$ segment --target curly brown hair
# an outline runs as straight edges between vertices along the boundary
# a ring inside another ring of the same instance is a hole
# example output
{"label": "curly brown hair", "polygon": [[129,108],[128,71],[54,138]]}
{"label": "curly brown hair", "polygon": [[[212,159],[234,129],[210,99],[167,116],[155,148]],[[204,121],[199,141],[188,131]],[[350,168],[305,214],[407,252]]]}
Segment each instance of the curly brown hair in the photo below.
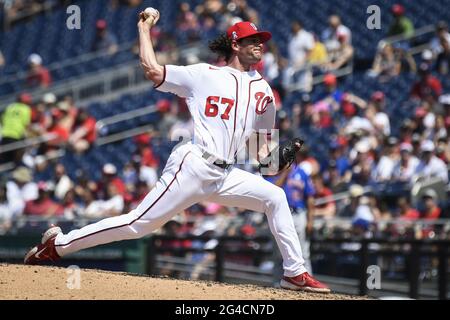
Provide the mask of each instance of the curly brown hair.
{"label": "curly brown hair", "polygon": [[227,62],[231,57],[233,53],[233,51],[231,47],[231,40],[227,37],[228,36],[224,33],[214,40],[210,41],[208,46],[211,51],[217,54],[221,57],[224,57]]}

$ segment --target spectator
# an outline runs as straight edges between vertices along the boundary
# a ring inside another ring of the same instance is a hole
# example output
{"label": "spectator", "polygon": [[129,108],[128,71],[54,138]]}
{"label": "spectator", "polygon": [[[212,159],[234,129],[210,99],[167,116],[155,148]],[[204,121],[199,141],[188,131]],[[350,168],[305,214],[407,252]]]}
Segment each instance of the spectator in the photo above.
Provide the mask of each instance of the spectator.
{"label": "spectator", "polygon": [[101,19],[96,21],[96,35],[92,47],[92,51],[107,51],[111,56],[117,52],[118,48],[116,36],[108,30],[107,23],[105,20]]}
{"label": "spectator", "polygon": [[285,90],[288,90],[293,84],[294,77],[298,77],[297,86],[304,91],[309,92],[312,88],[312,75],[311,70],[306,69],[309,55],[314,46],[314,39],[311,33],[303,29],[303,24],[299,21],[294,21],[291,26],[291,34],[288,45],[288,64],[283,75],[283,86]]}
{"label": "spectator", "polygon": [[439,208],[438,204],[437,206],[438,196],[435,190],[431,189],[427,189],[423,194],[421,198],[422,200],[422,204],[424,208],[421,214],[421,218],[427,220],[434,220],[439,219],[439,218],[441,214],[441,208]]}
{"label": "spectator", "polygon": [[59,164],[56,164],[54,169],[55,187],[54,193],[56,198],[57,199],[61,201],[65,198],[66,194],[73,188],[73,183],[66,173],[66,169],[62,163],[57,163]]}
{"label": "spectator", "polygon": [[76,217],[79,216],[82,211],[82,204],[78,203],[77,204],[75,191],[72,187],[72,189],[68,190],[64,197],[62,201],[62,205],[64,209],[64,217],[67,219],[72,220]]}
{"label": "spectator", "polygon": [[48,182],[40,181],[38,184],[38,198],[34,200],[27,201],[24,211],[24,214],[28,215],[45,217],[58,216],[62,216],[64,213],[64,209],[62,206],[51,199],[51,192],[54,190],[52,185]]}
{"label": "spectator", "polygon": [[314,112],[312,115],[312,121],[315,127],[322,129],[324,129],[329,128],[333,126],[333,120],[331,116],[331,112],[329,104],[324,100],[322,100],[314,104]]}
{"label": "spectator", "polygon": [[374,174],[374,180],[378,182],[387,182],[391,180],[393,175],[394,169],[396,164],[399,160],[399,154],[398,156],[397,146],[398,140],[394,137],[389,137],[385,146],[384,150],[385,154],[381,157],[375,169]]}
{"label": "spectator", "polygon": [[[25,139],[31,122],[31,107],[27,104],[31,102],[29,95],[20,95],[15,103],[8,105],[3,113],[1,121],[1,138],[0,145],[4,146],[13,143],[21,141]],[[12,161],[16,163],[20,163],[23,153],[23,148],[0,153],[0,164]]]}
{"label": "spectator", "polygon": [[374,160],[371,152],[373,148],[368,137],[359,141],[355,144],[354,151],[357,152],[353,162],[352,171],[352,181],[357,184],[364,185],[369,185],[372,181],[372,172],[374,164]]}
{"label": "spectator", "polygon": [[341,68],[348,66],[352,59],[354,54],[354,49],[350,42],[347,39],[347,34],[342,32],[338,32],[337,35],[338,44],[336,48],[331,49],[327,51],[328,53],[328,62],[322,66],[322,70],[325,72],[335,71]]}
{"label": "spectator", "polygon": [[419,74],[420,78],[413,86],[410,94],[412,99],[424,99],[431,96],[433,98],[437,101],[438,97],[442,94],[442,86],[440,81],[435,77],[431,75],[429,67],[425,64],[421,64],[419,67]]}
{"label": "spectator", "polygon": [[259,24],[259,19],[258,12],[254,9],[249,6],[246,0],[232,0],[227,4],[227,9],[232,16],[241,18],[243,22],[244,21],[249,21],[257,25]]}
{"label": "spectator", "polygon": [[405,196],[403,196],[399,198],[398,197],[397,204],[399,211],[399,218],[402,220],[416,220],[420,218],[420,212],[411,206],[409,199]]}
{"label": "spectator", "polygon": [[177,42],[182,45],[187,44],[198,41],[201,37],[200,32],[201,27],[196,14],[190,10],[190,5],[186,2],[182,2],[179,7],[180,12],[178,16],[176,26],[177,26],[176,31],[178,41]]}
{"label": "spectator", "polygon": [[308,59],[309,64],[313,65],[314,66],[319,66],[327,62],[328,60],[328,55],[327,50],[325,46],[320,40],[316,34],[313,34],[314,44],[314,45],[309,54]]}
{"label": "spectator", "polygon": [[146,166],[141,164],[142,162],[140,156],[135,155],[132,159],[131,164],[134,171],[136,175],[137,180],[136,178],[135,184],[139,181],[145,182],[149,188],[151,190],[155,185],[158,180],[158,176],[155,167]]}
{"label": "spectator", "polygon": [[[339,174],[339,170],[335,160],[330,160],[327,166],[322,175],[323,178],[326,186],[330,188],[330,190],[334,193],[338,193],[347,191],[347,182],[346,177],[343,177]],[[351,176],[351,172],[349,172],[349,176],[350,176],[348,179],[349,181]]]}
{"label": "spectator", "polygon": [[384,92],[379,91],[375,91],[372,95],[367,107],[366,116],[371,122],[376,132],[382,136],[389,136],[391,132],[390,123],[389,117],[385,111],[385,105],[386,105]]}
{"label": "spectator", "polygon": [[44,65],[43,67],[43,62],[41,56],[33,52],[28,58],[28,67],[29,65],[28,73],[26,81],[28,87],[33,87],[31,88],[38,87],[45,88],[49,87],[52,81],[51,75],[48,69]]}
{"label": "spectator", "polygon": [[65,119],[68,115],[67,111],[56,108],[51,109],[51,118],[49,126],[47,130],[48,134],[53,136],[53,138],[47,142],[42,144],[39,149],[39,154],[49,155],[51,153],[56,151],[65,146],[69,139],[70,135],[70,128],[65,121]]}
{"label": "spectator", "polygon": [[432,39],[430,43],[430,47],[436,60],[436,68],[438,72],[445,75],[449,72],[450,64],[450,35],[447,24],[443,20],[436,25],[436,36]]}
{"label": "spectator", "polygon": [[157,131],[158,134],[165,138],[170,138],[169,134],[171,127],[178,121],[176,116],[177,110],[172,105],[171,101],[167,99],[162,99],[157,101],[156,105],[157,111],[160,117],[156,125]]}
{"label": "spectator", "polygon": [[413,57],[409,51],[403,48],[399,45],[398,44],[393,46],[395,61],[397,61],[400,65],[400,73],[416,73],[417,69],[416,63]]}
{"label": "spectator", "polygon": [[273,84],[273,85],[277,86],[277,81],[280,75],[280,65],[282,62],[282,58],[280,55],[277,47],[273,41],[270,41],[266,44],[263,59],[263,75],[266,81]]}
{"label": "spectator", "polygon": [[346,204],[343,209],[338,212],[338,217],[350,218],[354,216],[358,207],[360,199],[364,194],[364,188],[360,185],[356,184],[352,184],[348,189],[348,195],[349,197]]}
{"label": "spectator", "polygon": [[217,24],[213,17],[209,15],[206,15],[202,17],[202,19],[200,27],[200,35],[203,41],[206,42],[210,39],[214,39],[218,37],[219,36],[219,32]]}
{"label": "spectator", "polygon": [[352,42],[352,37],[350,29],[341,23],[341,18],[337,15],[331,15],[329,18],[329,27],[323,31],[322,36],[322,41],[325,45],[328,52],[334,50],[340,46],[338,38],[338,35],[345,35],[345,39],[350,45]]}
{"label": "spectator", "polygon": [[401,62],[399,61],[394,53],[393,45],[387,43],[382,46],[381,50],[377,51],[372,67],[368,72],[368,76],[373,77],[377,77],[380,82],[385,82],[390,80],[390,79],[399,75],[401,71]]}
{"label": "spectator", "polygon": [[279,123],[278,121],[279,136],[280,140],[284,141],[293,139],[295,135],[294,129],[293,129],[291,120],[290,118],[285,111],[281,111],[278,113]]}
{"label": "spectator", "polygon": [[116,166],[111,163],[106,163],[102,169],[102,176],[101,180],[97,184],[97,199],[106,199],[108,195],[108,185],[113,185],[117,188],[115,190],[121,195],[126,195],[126,186],[122,179],[117,176],[117,170]]}
{"label": "spectator", "polygon": [[344,145],[338,141],[334,141],[330,143],[329,147],[328,164],[330,164],[330,161],[334,161],[334,163],[337,168],[340,177],[344,177],[348,175],[350,170],[350,163],[348,158],[344,150]]}
{"label": "spectator", "polygon": [[429,49],[426,49],[422,52],[421,57],[420,64],[426,64],[430,70],[431,69],[432,69],[434,62],[433,52]]}
{"label": "spectator", "polygon": [[359,199],[358,204],[355,211],[353,218],[352,216],[353,223],[362,222],[364,222],[370,224],[374,223],[374,222],[380,218],[378,208],[373,206],[369,197],[367,196],[361,196]]}
{"label": "spectator", "polygon": [[410,37],[414,35],[414,27],[412,22],[409,18],[405,16],[405,9],[402,5],[398,4],[394,4],[391,8],[391,12],[394,18],[394,19],[389,28],[388,35],[389,36],[403,35],[405,37]]}
{"label": "spectator", "polygon": [[426,140],[422,142],[421,147],[422,156],[420,162],[416,168],[414,178],[420,178],[425,179],[433,177],[437,177],[441,178],[444,183],[448,183],[448,172],[446,164],[442,160],[438,158],[434,155],[435,147],[434,143],[430,140]]}
{"label": "spectator", "polygon": [[21,166],[12,171],[12,180],[9,180],[6,185],[7,191],[7,197],[11,212],[12,217],[17,217],[22,215],[27,201],[34,200],[38,197],[38,189],[37,184],[33,182],[33,178],[31,170],[25,167]]}
{"label": "spectator", "polygon": [[303,169],[308,176],[313,176],[319,173],[320,169],[320,166],[318,162],[314,157],[310,155],[310,150],[308,146],[304,145],[301,149],[297,154],[298,165]]}
{"label": "spectator", "polygon": [[400,159],[396,163],[394,167],[392,175],[394,180],[405,182],[411,182],[414,174],[419,163],[419,159],[412,154],[413,148],[410,143],[405,142],[400,145]]}
{"label": "spectator", "polygon": [[96,200],[91,202],[86,208],[82,214],[83,217],[88,218],[95,219],[116,216],[121,214],[123,210],[124,206],[124,198],[120,192],[115,184],[112,183],[107,185],[107,192],[105,200]]}
{"label": "spectator", "polygon": [[88,111],[84,108],[79,109],[74,122],[69,139],[69,145],[73,148],[76,153],[83,153],[89,149],[96,140],[96,120],[94,117],[90,116]]}
{"label": "spectator", "polygon": [[323,78],[323,82],[325,87],[326,93],[322,96],[320,100],[325,100],[331,107],[333,111],[334,112],[338,110],[344,93],[338,87],[337,78],[334,74],[330,73],[326,73]]}
{"label": "spectator", "polygon": [[154,154],[153,150],[150,144],[151,138],[149,134],[144,133],[135,137],[134,140],[137,146],[137,150],[134,154],[135,156],[139,156],[141,160],[141,165],[143,166],[155,168],[155,169],[159,167],[159,161],[158,157]]}
{"label": "spectator", "polygon": [[[322,204],[315,204],[314,213],[315,217],[326,218],[333,218],[336,214],[336,206],[335,201],[330,199],[326,202]],[[328,188],[324,185],[322,175],[316,175],[312,177],[312,180],[315,191],[314,199],[317,201],[319,199],[333,196],[333,192]]]}

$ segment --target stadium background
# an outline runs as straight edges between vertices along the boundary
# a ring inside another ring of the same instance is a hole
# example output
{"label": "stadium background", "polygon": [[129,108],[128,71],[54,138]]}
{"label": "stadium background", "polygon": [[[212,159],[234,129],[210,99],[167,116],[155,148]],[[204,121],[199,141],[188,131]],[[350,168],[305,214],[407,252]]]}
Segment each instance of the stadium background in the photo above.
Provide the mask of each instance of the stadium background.
{"label": "stadium background", "polygon": [[[207,51],[206,44],[238,17],[252,20],[261,28],[272,32],[273,40],[267,49],[269,53],[258,68],[277,91],[279,111],[277,121],[281,139],[299,135],[305,138],[308,152],[304,155],[303,166],[314,179],[318,199],[325,195],[335,195],[334,200],[317,205],[312,258],[314,272],[343,292],[355,292],[361,264],[359,239],[388,239],[396,253],[383,257],[374,253],[390,245],[381,243],[371,245],[370,264],[380,265],[386,292],[435,299],[442,284],[441,260],[423,255],[418,258],[419,268],[412,267],[410,243],[395,243],[414,239],[420,242],[448,239],[450,229],[447,198],[448,174],[432,177],[427,168],[403,179],[387,168],[397,163],[401,149],[420,158],[432,140],[432,153],[447,165],[450,160],[448,129],[450,125],[450,101],[449,52],[439,44],[437,27],[448,40],[449,2],[365,1],[246,1],[247,7],[238,10],[243,1],[187,1],[190,7],[181,15],[181,1],[3,1],[0,22],[4,29],[0,33],[0,110],[4,115],[15,100],[29,105],[32,124],[18,137],[2,133],[0,212],[0,261],[19,262],[26,250],[49,224],[56,222],[66,231],[105,216],[126,213],[150,190],[175,144],[168,136],[177,129],[191,129],[184,101],[153,90],[140,71],[136,45],[136,13],[148,6],[158,7],[162,16],[153,32],[161,63],[189,64],[202,61],[217,63]],[[279,261],[272,243],[252,239],[256,236],[268,236],[269,232],[262,214],[202,203],[187,210],[157,233],[175,238],[156,238],[111,245],[82,252],[61,264],[138,272],[148,272],[193,279],[214,279],[217,272],[217,248],[225,246],[234,253],[224,254],[220,280],[272,285],[279,275]],[[296,20],[302,21],[303,29],[316,35],[315,45],[322,42],[336,61],[350,50],[349,58],[338,68],[307,64],[292,77],[293,83],[285,84],[282,77],[296,56],[289,56],[291,25]],[[415,30],[405,23],[405,35],[389,39],[394,7],[395,14],[409,18]],[[327,39],[323,38],[332,14],[338,15],[351,34],[344,32]],[[81,30],[68,30],[66,8],[73,3],[81,8]],[[370,30],[366,27],[367,7],[374,4],[381,8],[381,29]],[[246,240],[227,243],[179,237],[190,236],[239,236]],[[372,70],[376,56],[380,57],[383,70],[380,75]],[[346,239],[346,243],[326,243],[322,241],[340,238]],[[10,118],[3,116],[1,127],[7,129]],[[413,89],[419,77],[431,77]],[[391,42],[394,53],[390,55],[384,44]],[[422,249],[434,253],[438,248],[431,245]],[[171,250],[156,255],[155,247]],[[31,77],[30,61],[38,66]],[[108,35],[100,41],[100,31],[105,29]],[[410,285],[420,284],[415,294]],[[18,148],[7,151],[12,142]],[[18,198],[11,199],[12,189]],[[326,189],[320,188],[322,179]]]}

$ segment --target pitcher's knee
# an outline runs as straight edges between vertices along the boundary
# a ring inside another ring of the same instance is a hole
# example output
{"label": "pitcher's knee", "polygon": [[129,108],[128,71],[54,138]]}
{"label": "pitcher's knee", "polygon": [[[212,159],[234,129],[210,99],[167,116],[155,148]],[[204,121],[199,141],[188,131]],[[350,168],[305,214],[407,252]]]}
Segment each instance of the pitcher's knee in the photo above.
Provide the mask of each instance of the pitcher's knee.
{"label": "pitcher's knee", "polygon": [[277,186],[273,186],[271,189],[267,201],[268,199],[268,205],[271,207],[275,207],[288,201],[287,200],[286,195],[283,189]]}

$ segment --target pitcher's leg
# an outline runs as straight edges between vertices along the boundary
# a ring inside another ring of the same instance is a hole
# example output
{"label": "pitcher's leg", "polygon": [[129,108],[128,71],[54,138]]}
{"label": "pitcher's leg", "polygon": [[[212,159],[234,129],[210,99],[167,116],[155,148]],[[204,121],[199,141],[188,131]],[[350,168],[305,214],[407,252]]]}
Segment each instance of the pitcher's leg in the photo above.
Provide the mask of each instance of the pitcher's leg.
{"label": "pitcher's leg", "polygon": [[228,175],[223,184],[218,192],[208,198],[208,200],[225,205],[238,207],[266,213],[270,229],[276,241],[283,258],[283,263],[284,275],[288,277],[293,277],[298,275],[307,271],[304,266],[304,261],[298,236],[294,226],[291,213],[287,201],[286,196],[283,190],[260,177],[242,170],[234,168]]}
{"label": "pitcher's leg", "polygon": [[304,264],[309,273],[312,274],[312,267],[310,257],[310,242],[306,234],[307,218],[307,213],[305,210],[301,211],[300,210],[296,213],[294,213],[293,218],[295,228],[299,237],[302,253],[305,262]]}
{"label": "pitcher's leg", "polygon": [[[177,161],[178,165],[170,170],[165,171],[153,190],[148,194],[138,207],[127,214],[105,219],[98,222],[70,232],[66,235],[60,234],[56,237],[55,244],[57,253],[61,256],[87,248],[116,241],[139,238],[159,228],[179,212],[197,202],[202,198],[202,181],[194,173],[191,167],[196,166],[195,162],[197,158],[191,153],[187,152]],[[173,164],[168,163],[168,168]]]}

